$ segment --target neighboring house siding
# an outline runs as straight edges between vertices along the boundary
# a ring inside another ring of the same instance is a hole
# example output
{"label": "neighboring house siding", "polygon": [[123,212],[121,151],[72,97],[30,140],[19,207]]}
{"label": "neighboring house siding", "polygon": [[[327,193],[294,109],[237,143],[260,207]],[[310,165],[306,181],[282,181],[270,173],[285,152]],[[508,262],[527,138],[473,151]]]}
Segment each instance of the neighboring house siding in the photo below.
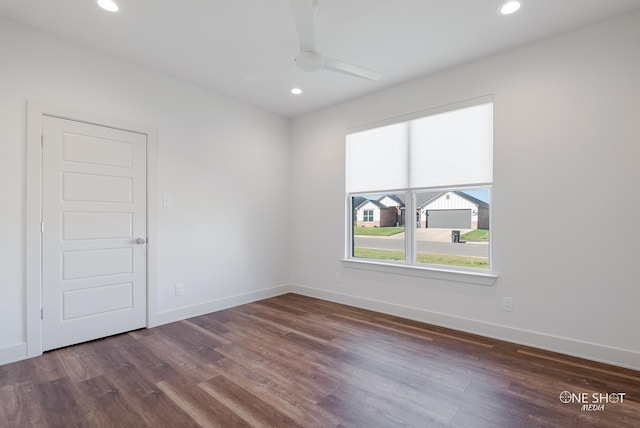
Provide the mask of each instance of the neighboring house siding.
{"label": "neighboring house siding", "polygon": [[[356,211],[356,225],[364,227],[380,227],[380,208],[374,203],[370,201],[359,206]],[[373,211],[373,221],[364,221],[364,211]]]}
{"label": "neighboring house siding", "polygon": [[379,200],[379,202],[387,207],[398,207],[401,205],[400,202],[399,202],[392,198],[388,196],[385,196]]}
{"label": "neighboring house siding", "polygon": [[404,203],[396,197],[384,196],[378,202],[383,205],[390,208],[386,210],[381,207],[381,211],[385,213],[381,215],[381,227],[385,227],[404,226],[404,214],[405,212],[404,207]]}
{"label": "neighboring house siding", "polygon": [[[367,203],[360,205],[356,211],[356,226],[369,226],[371,227],[380,225],[380,209],[372,202],[367,202]],[[365,220],[365,211],[373,211],[373,221]]]}
{"label": "neighboring house siding", "polygon": [[391,208],[380,209],[380,227],[393,227],[399,224],[400,219],[399,218],[399,210],[394,207],[389,207]]}
{"label": "neighboring house siding", "polygon": [[[423,209],[433,210],[438,209],[444,209],[448,210],[455,209],[472,209],[477,208],[477,205],[452,192],[446,192],[442,196],[428,204]],[[449,196],[449,199],[446,197]]]}
{"label": "neighboring house siding", "polygon": [[[392,227],[403,223],[402,210],[397,206],[386,207],[381,202],[369,201],[357,207],[356,212],[356,226],[365,227]],[[373,221],[365,221],[365,211],[373,211]]]}

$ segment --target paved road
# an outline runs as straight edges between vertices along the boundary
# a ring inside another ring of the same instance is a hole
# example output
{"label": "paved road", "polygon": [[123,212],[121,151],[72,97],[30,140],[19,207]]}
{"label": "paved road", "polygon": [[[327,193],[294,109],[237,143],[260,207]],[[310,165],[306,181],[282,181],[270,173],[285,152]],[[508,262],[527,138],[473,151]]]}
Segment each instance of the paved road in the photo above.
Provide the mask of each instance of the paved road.
{"label": "paved road", "polygon": [[[488,257],[488,244],[484,243],[461,243],[441,242],[425,241],[419,240],[417,243],[417,252],[430,252],[442,254],[446,254],[483,257]],[[388,237],[367,237],[355,236],[355,247],[383,249],[404,250],[404,239]]]}

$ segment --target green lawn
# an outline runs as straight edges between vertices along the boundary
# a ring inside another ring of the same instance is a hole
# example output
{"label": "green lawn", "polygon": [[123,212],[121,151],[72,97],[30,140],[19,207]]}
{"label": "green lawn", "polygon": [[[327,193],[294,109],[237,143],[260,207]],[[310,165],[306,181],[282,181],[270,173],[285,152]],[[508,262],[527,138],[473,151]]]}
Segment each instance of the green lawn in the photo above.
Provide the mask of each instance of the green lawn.
{"label": "green lawn", "polygon": [[356,247],[354,249],[354,257],[367,258],[371,259],[384,260],[405,260],[405,252],[401,250],[390,250],[376,249]]}
{"label": "green lawn", "polygon": [[[463,256],[429,253],[418,253],[417,258],[418,262],[423,263],[449,266],[464,267],[483,269],[489,269],[489,263],[488,258],[481,257]],[[355,247],[354,250],[354,257],[366,258],[380,260],[405,260],[405,255],[404,251],[398,250],[386,250]]]}
{"label": "green lawn", "polygon": [[364,236],[362,235],[371,236],[389,236],[404,232],[406,228],[402,227],[359,227],[355,226],[353,230],[355,236],[359,236],[357,235]]}
{"label": "green lawn", "polygon": [[461,240],[473,242],[489,242],[489,230],[485,229],[476,229],[462,235]]}

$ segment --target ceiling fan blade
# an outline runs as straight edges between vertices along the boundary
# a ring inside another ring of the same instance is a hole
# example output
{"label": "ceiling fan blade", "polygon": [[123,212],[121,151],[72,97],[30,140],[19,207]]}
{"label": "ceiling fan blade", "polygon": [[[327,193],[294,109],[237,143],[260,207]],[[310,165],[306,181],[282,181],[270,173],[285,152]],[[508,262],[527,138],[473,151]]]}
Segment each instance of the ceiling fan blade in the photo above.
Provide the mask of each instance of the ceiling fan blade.
{"label": "ceiling fan blade", "polygon": [[315,34],[314,11],[317,0],[291,0],[291,4],[292,8],[301,51],[316,51]]}
{"label": "ceiling fan blade", "polygon": [[345,62],[325,57],[323,59],[323,68],[334,71],[340,72],[354,76],[370,80],[375,81],[382,77],[381,73],[359,66]]}

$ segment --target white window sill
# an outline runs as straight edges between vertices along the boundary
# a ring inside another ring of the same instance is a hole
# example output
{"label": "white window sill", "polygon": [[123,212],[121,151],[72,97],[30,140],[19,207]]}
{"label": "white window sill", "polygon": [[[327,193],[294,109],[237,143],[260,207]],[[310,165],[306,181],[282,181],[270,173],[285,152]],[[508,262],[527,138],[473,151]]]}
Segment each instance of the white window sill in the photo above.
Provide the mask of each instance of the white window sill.
{"label": "white window sill", "polygon": [[342,259],[344,266],[348,268],[367,270],[399,275],[414,276],[442,280],[474,284],[488,286],[493,286],[497,279],[497,275],[486,272],[457,270],[453,270],[428,266],[417,266],[382,262],[370,260],[348,259]]}

